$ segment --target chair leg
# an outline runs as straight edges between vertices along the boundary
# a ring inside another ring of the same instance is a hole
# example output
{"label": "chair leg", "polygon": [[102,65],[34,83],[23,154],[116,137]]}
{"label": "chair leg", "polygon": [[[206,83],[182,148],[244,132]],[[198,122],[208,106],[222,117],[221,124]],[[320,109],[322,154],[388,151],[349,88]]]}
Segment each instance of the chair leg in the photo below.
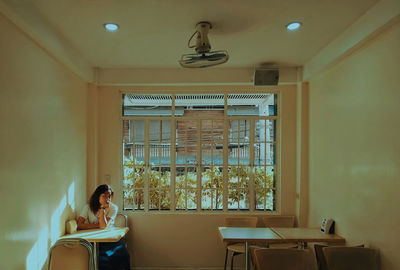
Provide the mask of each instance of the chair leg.
{"label": "chair leg", "polygon": [[226,248],[225,262],[224,265],[224,270],[226,270],[227,263],[228,253],[228,249]]}
{"label": "chair leg", "polygon": [[234,252],[232,252],[231,263],[231,270],[233,270],[234,258],[234,256],[237,254]]}

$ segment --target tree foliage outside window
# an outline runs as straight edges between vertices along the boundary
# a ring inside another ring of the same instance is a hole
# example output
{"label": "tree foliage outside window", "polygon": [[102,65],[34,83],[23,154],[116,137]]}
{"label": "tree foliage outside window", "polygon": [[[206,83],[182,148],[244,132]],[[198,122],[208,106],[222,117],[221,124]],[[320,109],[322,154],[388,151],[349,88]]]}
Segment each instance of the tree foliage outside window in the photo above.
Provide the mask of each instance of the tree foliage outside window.
{"label": "tree foliage outside window", "polygon": [[[248,188],[250,176],[253,170],[255,198],[255,205],[266,205],[267,209],[272,209],[273,205],[272,199],[274,187],[273,174],[263,167],[258,167],[252,170],[247,165],[240,165],[238,166],[232,166],[228,172],[228,200],[238,203],[250,197],[250,189]],[[134,205],[136,209],[144,209],[144,193],[146,174],[146,167],[144,163],[133,160],[127,160],[124,166],[125,175],[124,184],[124,200],[127,205]],[[171,206],[170,186],[171,180],[171,175],[170,171],[164,171],[148,170],[149,176],[149,205],[154,206],[160,210],[169,210]],[[209,204],[207,208],[214,209],[219,209],[223,199],[223,173],[218,166],[214,166],[205,170],[201,175],[201,179],[205,180],[202,185],[202,196],[208,198]],[[185,209],[188,202],[196,202],[196,192],[188,192],[188,190],[198,190],[196,183],[197,173],[190,172],[176,177],[175,194],[175,204],[178,209]],[[211,191],[215,191],[213,200],[210,203]]]}

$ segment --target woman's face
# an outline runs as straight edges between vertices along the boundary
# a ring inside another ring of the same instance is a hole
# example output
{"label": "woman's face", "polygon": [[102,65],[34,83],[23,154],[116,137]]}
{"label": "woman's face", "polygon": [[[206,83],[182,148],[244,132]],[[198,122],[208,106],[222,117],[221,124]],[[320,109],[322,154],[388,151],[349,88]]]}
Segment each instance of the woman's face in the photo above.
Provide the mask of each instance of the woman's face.
{"label": "woman's face", "polygon": [[100,204],[103,205],[107,205],[111,202],[112,196],[110,192],[111,191],[106,191],[106,192],[100,195],[99,200]]}

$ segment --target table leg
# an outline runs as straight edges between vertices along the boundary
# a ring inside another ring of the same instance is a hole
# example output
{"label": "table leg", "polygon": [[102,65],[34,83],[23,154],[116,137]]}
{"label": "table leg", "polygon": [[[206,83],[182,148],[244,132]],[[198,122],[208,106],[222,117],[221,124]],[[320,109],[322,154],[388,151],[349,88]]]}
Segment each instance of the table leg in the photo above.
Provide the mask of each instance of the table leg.
{"label": "table leg", "polygon": [[245,270],[249,270],[250,269],[249,264],[250,264],[249,257],[249,253],[248,242],[245,242]]}
{"label": "table leg", "polygon": [[301,249],[306,249],[307,247],[307,242],[303,242],[305,241],[301,242]]}
{"label": "table leg", "polygon": [[94,247],[93,253],[94,259],[93,257],[94,261],[94,269],[97,270],[98,270],[98,244],[97,242],[93,242],[93,247]]}

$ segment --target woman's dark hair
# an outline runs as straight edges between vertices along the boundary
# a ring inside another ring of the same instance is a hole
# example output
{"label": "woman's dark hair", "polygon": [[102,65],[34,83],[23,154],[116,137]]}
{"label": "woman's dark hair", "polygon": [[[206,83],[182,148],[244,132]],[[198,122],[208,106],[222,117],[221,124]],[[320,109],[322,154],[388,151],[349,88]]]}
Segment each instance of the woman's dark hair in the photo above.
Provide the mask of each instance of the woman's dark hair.
{"label": "woman's dark hair", "polygon": [[89,201],[89,205],[92,212],[95,213],[99,210],[100,206],[100,202],[99,201],[100,195],[108,191],[109,191],[111,196],[113,195],[113,191],[111,187],[108,185],[104,185],[106,184],[98,186],[91,196]]}

